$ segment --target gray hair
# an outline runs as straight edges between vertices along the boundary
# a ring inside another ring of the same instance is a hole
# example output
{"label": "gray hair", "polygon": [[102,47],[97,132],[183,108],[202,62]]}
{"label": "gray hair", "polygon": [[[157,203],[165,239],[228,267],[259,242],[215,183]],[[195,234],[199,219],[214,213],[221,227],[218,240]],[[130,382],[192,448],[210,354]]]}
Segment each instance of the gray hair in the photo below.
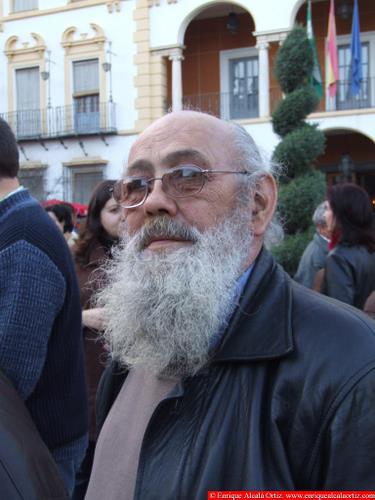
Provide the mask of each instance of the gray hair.
{"label": "gray hair", "polygon": [[[245,182],[248,182],[247,189],[247,195],[253,191],[262,174],[266,173],[273,175],[277,179],[279,178],[281,171],[280,165],[272,161],[266,160],[265,155],[261,154],[260,150],[253,139],[243,126],[233,122],[228,122],[233,134],[233,149],[235,152],[234,164],[239,168],[249,172],[252,174],[259,173],[259,176],[246,176]],[[282,241],[284,233],[278,214],[276,212],[264,235],[264,245],[268,249]]]}
{"label": "gray hair", "polygon": [[327,223],[325,215],[327,203],[328,202],[324,201],[317,206],[312,217],[313,224],[317,227],[327,227]]}

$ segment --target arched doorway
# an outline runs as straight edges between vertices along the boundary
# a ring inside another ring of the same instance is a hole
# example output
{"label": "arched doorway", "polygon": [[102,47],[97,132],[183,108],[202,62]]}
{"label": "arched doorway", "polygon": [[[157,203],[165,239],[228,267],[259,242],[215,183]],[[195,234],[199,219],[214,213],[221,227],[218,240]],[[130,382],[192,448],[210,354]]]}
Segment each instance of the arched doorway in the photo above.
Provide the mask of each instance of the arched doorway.
{"label": "arched doorway", "polygon": [[365,188],[371,197],[375,206],[375,144],[371,139],[360,133],[352,130],[342,129],[334,129],[325,132],[327,141],[324,155],[319,158],[319,169],[326,174],[328,185],[346,180],[347,181],[355,182]]}
{"label": "arched doorway", "polygon": [[[190,22],[185,32],[182,68],[183,108],[198,109],[228,119],[245,119],[259,116],[259,75],[258,52],[256,45],[256,39],[252,34],[255,29],[254,21],[251,15],[241,7],[231,3],[223,3],[219,2],[204,9]],[[169,61],[167,65],[168,101],[171,102],[171,65]]]}

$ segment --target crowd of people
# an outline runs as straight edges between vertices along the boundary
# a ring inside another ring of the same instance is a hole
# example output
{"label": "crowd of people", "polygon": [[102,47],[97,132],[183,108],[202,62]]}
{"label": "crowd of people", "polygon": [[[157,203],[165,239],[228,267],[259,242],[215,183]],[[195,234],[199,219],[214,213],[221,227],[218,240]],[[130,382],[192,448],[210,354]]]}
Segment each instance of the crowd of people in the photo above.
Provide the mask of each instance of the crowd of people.
{"label": "crowd of people", "polygon": [[375,278],[375,234],[372,203],[368,194],[364,189],[352,183],[342,183],[331,186],[327,192],[327,200],[318,206],[313,216],[316,232],[312,241],[307,247],[301,258],[297,272],[293,279],[305,286],[360,309],[369,310],[367,301],[374,290]]}
{"label": "crowd of people", "polygon": [[92,193],[85,221],[77,232],[74,209],[66,202],[43,208],[18,181],[18,145],[8,125],[0,119],[0,404],[0,459],[0,498],[99,500],[205,499],[209,490],[375,490],[375,322],[369,317],[375,310],[375,238],[371,201],[364,190],[351,182],[331,186],[312,217],[317,231],[302,257],[294,280],[275,262],[269,248],[281,232],[275,213],[277,202],[276,173],[260,154],[254,141],[241,126],[193,110],[166,114],[143,131],[132,146],[123,178],[102,181]]}

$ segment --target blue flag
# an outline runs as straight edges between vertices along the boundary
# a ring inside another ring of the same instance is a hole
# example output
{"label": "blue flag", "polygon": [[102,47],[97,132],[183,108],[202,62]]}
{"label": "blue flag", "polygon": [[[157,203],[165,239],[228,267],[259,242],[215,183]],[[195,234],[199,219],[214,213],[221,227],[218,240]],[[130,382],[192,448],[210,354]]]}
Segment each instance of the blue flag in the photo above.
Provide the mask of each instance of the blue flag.
{"label": "blue flag", "polygon": [[358,4],[357,0],[354,0],[354,7],[352,24],[351,47],[351,90],[353,97],[359,94],[361,89],[362,73],[362,62],[361,49],[360,32],[359,17],[358,8]]}

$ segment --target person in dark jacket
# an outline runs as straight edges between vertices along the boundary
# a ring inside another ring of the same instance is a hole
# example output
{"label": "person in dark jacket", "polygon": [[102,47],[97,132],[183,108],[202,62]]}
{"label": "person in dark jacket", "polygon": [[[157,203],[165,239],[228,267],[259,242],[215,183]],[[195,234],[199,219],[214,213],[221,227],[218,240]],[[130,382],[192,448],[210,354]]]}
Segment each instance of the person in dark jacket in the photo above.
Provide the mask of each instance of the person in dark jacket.
{"label": "person in dark jacket", "polygon": [[315,209],[312,219],[316,229],[316,231],[312,240],[307,246],[302,255],[299,264],[296,274],[294,276],[295,281],[313,290],[317,273],[324,268],[326,257],[328,253],[329,233],[327,226],[325,215],[328,202],[324,201]]}
{"label": "person in dark jacket", "polygon": [[92,195],[89,203],[87,217],[78,239],[72,250],[74,257],[80,290],[83,322],[83,331],[85,354],[86,377],[88,382],[90,427],[89,428],[89,444],[85,458],[77,475],[76,485],[73,500],[84,498],[90,474],[97,435],[95,413],[95,401],[97,388],[100,378],[105,366],[106,356],[101,338],[99,334],[102,324],[101,311],[92,307],[91,298],[100,285],[102,276],[100,269],[106,259],[111,258],[113,246],[117,244],[119,238],[121,219],[121,208],[113,198],[112,191],[115,180],[104,180],[97,185]]}
{"label": "person in dark jacket", "polygon": [[55,205],[50,205],[44,208],[46,211],[62,232],[67,243],[69,243],[74,227],[73,222],[72,213],[70,209],[66,205],[62,204],[53,204]]}
{"label": "person in dark jacket", "polygon": [[336,184],[329,188],[327,196],[329,207],[327,214],[328,224],[331,234],[330,252],[326,260],[322,290],[324,294],[363,310],[366,299],[375,288],[375,234],[372,221],[372,203],[366,191],[361,187],[351,183]]}
{"label": "person in dark jacket", "polygon": [[19,155],[16,140],[8,124],[0,118],[0,368],[9,379],[24,402],[41,436],[51,453],[65,482],[68,493],[73,490],[75,473],[85,454],[88,438],[88,414],[81,331],[81,312],[77,280],[71,255],[62,233],[40,205],[18,181]]}
{"label": "person in dark jacket", "polygon": [[317,294],[291,280],[266,249],[279,231],[273,218],[277,195],[275,181],[251,137],[238,125],[190,110],[165,115],[147,128],[133,145],[124,177],[115,185],[114,196],[124,209],[124,237],[108,270],[110,282],[97,299],[107,314],[105,337],[113,360],[102,376],[98,393],[97,416],[101,427],[86,499],[206,499],[208,490],[346,490],[374,488],[375,438],[375,324],[359,311]]}
{"label": "person in dark jacket", "polygon": [[68,500],[69,498],[55,462],[37,430],[25,405],[7,377],[0,370],[0,498],[6,500]]}

